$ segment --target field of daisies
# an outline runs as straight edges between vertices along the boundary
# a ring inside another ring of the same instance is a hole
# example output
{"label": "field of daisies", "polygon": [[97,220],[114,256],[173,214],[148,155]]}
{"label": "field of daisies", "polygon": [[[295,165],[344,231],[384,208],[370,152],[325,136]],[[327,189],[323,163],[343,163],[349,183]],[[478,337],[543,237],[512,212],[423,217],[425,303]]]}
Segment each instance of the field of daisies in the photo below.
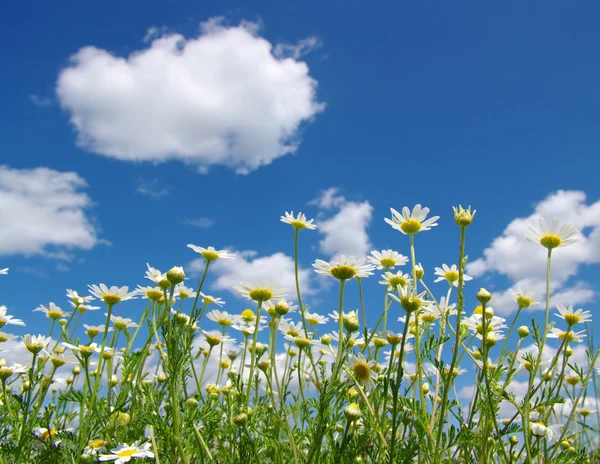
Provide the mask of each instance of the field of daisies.
{"label": "field of daisies", "polygon": [[[306,304],[298,278],[298,254],[304,252],[301,238],[319,226],[302,214],[284,213],[282,232],[288,231],[296,265],[296,288],[284,289],[271,282],[241,282],[236,289],[247,303],[228,306],[220,298],[206,294],[213,262],[236,258],[226,250],[188,245],[206,264],[198,280],[187,278],[184,268],[176,266],[165,272],[150,266],[136,289],[92,283],[86,291],[67,289],[65,300],[36,308],[48,318],[47,333],[26,335],[18,340],[27,350],[21,365],[0,360],[0,463],[38,463],[139,462],[172,463],[583,463],[600,462],[598,411],[583,407],[598,398],[598,373],[595,367],[600,352],[593,340],[590,311],[551,302],[552,258],[578,239],[578,230],[556,221],[531,225],[528,237],[532,246],[547,250],[546,293],[538,296],[525,290],[514,293],[515,316],[510,321],[497,316],[490,304],[493,295],[464,274],[469,232],[477,220],[472,209],[454,208],[456,263],[429,270],[419,265],[419,235],[434,232],[438,217],[419,205],[392,212],[385,221],[399,233],[395,245],[407,255],[387,248],[359,258],[343,256],[329,263],[316,258],[313,271],[326,277],[339,298],[337,311]],[[378,323],[367,327],[362,285],[363,279],[377,279],[381,285],[381,307],[368,309],[370,318]],[[9,329],[26,323],[2,305],[0,309],[0,343],[17,338]],[[139,321],[115,315],[133,299],[143,299],[146,307]],[[471,400],[465,400],[457,393],[457,382],[473,386]],[[534,304],[545,307],[544,315],[537,324],[527,312]],[[585,362],[572,361],[576,345],[585,347]],[[515,384],[525,385],[524,395],[515,395]],[[359,298],[344,296],[352,286]]]}

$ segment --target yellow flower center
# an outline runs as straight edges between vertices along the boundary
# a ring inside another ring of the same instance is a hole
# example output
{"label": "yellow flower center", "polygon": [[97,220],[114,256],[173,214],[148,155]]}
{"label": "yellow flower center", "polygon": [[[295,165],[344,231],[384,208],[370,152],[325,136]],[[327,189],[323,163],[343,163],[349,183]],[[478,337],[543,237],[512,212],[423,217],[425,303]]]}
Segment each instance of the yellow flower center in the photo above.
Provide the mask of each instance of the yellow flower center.
{"label": "yellow flower center", "polygon": [[374,339],[373,337],[373,343],[376,348],[381,348],[387,345],[388,344],[387,340],[380,338],[375,337]]}
{"label": "yellow flower center", "polygon": [[366,381],[370,379],[370,373],[371,369],[367,363],[360,361],[358,361],[354,364],[353,369],[354,373],[357,378],[362,381]]}
{"label": "yellow flower center", "polygon": [[580,322],[580,316],[570,313],[569,314],[565,314],[564,317],[565,321],[567,322],[569,326],[571,326],[575,325]]}
{"label": "yellow flower center", "polygon": [[522,295],[518,295],[516,299],[518,306],[522,308],[526,308],[530,307],[533,302],[531,301],[533,300]]}
{"label": "yellow flower center", "polygon": [[58,318],[62,317],[62,312],[58,311],[54,311],[50,310],[52,311],[48,311],[47,315],[50,319],[55,320],[60,319]]}
{"label": "yellow flower center", "polygon": [[584,417],[586,417],[590,415],[591,413],[591,411],[586,409],[581,409],[579,412],[580,415]]}
{"label": "yellow flower center", "polygon": [[4,318],[0,318],[0,328],[4,327],[6,324],[6,320]]}
{"label": "yellow flower center", "polygon": [[332,276],[339,280],[346,280],[350,279],[356,275],[356,271],[353,267],[347,266],[338,266],[331,269],[330,272]]}
{"label": "yellow flower center", "polygon": [[51,429],[46,431],[41,434],[40,438],[45,441],[56,434],[56,430]]}
{"label": "yellow flower center", "polygon": [[102,296],[103,301],[107,304],[107,305],[112,306],[120,302],[122,298],[118,295],[107,293]]}
{"label": "yellow flower center", "polygon": [[245,322],[250,322],[254,321],[256,317],[254,313],[251,309],[247,309],[243,311],[242,310],[241,317]]}
{"label": "yellow flower center", "polygon": [[320,321],[317,318],[311,317],[310,316],[306,318],[306,321],[312,326],[318,323]]}
{"label": "yellow flower center", "polygon": [[273,297],[273,293],[270,289],[266,288],[258,288],[251,290],[249,293],[250,298],[255,301],[260,302],[268,301],[269,300]]}
{"label": "yellow flower center", "polygon": [[292,337],[297,337],[299,336],[299,332],[292,329],[291,329],[286,332],[286,335],[288,335]]}
{"label": "yellow flower center", "polygon": [[570,342],[574,340],[575,338],[573,332],[569,331],[568,332],[564,332],[559,335],[559,339],[563,341],[566,339],[567,342]]}
{"label": "yellow flower center", "polygon": [[434,314],[430,313],[426,313],[421,316],[422,321],[429,323],[433,323],[436,319],[436,317]]}
{"label": "yellow flower center", "polygon": [[114,323],[116,329],[119,330],[125,330],[127,327],[126,323],[125,323],[121,321],[118,321]]}
{"label": "yellow flower center", "polygon": [[578,376],[569,376],[571,377],[566,377],[565,380],[568,383],[573,386],[579,383],[580,379]]}
{"label": "yellow flower center", "polygon": [[217,253],[209,251],[205,251],[201,253],[204,258],[207,262],[211,262],[219,258],[219,256]]}
{"label": "yellow flower center", "polygon": [[299,338],[295,338],[294,341],[297,347],[302,349],[308,347],[310,344],[309,340],[307,338],[301,337],[297,337]]}
{"label": "yellow flower center", "polygon": [[399,286],[404,287],[406,286],[407,282],[405,278],[397,276],[390,278],[388,282],[391,286],[395,288]]}
{"label": "yellow flower center", "polygon": [[394,259],[387,257],[385,257],[380,260],[380,264],[385,268],[391,268],[395,266],[396,265],[396,261]]}
{"label": "yellow flower center", "polygon": [[406,296],[402,298],[401,297],[400,303],[401,301],[401,306],[404,308],[406,312],[413,312],[419,309],[422,305],[422,301],[416,298]]}
{"label": "yellow flower center", "polygon": [[541,245],[549,249],[552,249],[558,247],[562,244],[562,240],[558,235],[554,234],[547,234],[543,236],[542,236],[540,240]]}
{"label": "yellow flower center", "polygon": [[294,229],[298,231],[306,228],[306,223],[305,223],[302,221],[291,221],[290,224]]}
{"label": "yellow flower center", "polygon": [[225,318],[221,318],[217,320],[217,323],[222,326],[229,326],[231,325],[233,321],[229,319]]}
{"label": "yellow flower center", "polygon": [[0,332],[0,342],[5,342],[9,339],[8,338],[7,334],[6,334],[2,332]]}
{"label": "yellow flower center", "polygon": [[421,222],[414,219],[409,219],[409,220],[402,222],[400,225],[401,230],[405,233],[409,235],[415,234],[419,232],[422,226]]}
{"label": "yellow flower center", "polygon": [[448,282],[453,283],[459,279],[459,275],[458,272],[454,271],[449,271],[444,274],[444,277]]}
{"label": "yellow flower center", "polygon": [[160,300],[163,296],[163,294],[160,290],[152,289],[153,290],[149,290],[146,292],[146,296],[152,301],[156,301]]}
{"label": "yellow flower center", "polygon": [[96,440],[90,440],[88,444],[88,447],[92,449],[97,449],[105,445],[105,441],[102,439],[98,439]]}
{"label": "yellow flower center", "polygon": [[211,346],[216,346],[220,344],[221,343],[221,339],[219,337],[212,335],[207,335],[206,338],[207,343]]}
{"label": "yellow flower center", "polygon": [[137,448],[127,448],[117,452],[116,455],[119,457],[130,457],[134,455],[138,451]]}

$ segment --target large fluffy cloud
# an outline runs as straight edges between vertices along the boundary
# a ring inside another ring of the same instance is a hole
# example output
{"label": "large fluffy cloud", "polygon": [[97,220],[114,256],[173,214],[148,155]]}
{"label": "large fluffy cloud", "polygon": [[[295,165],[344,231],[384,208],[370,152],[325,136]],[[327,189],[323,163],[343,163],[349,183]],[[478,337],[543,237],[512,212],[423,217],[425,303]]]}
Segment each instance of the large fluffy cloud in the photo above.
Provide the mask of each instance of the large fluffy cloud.
{"label": "large fluffy cloud", "polygon": [[[536,205],[533,213],[527,217],[514,219],[506,228],[502,235],[493,240],[490,246],[484,250],[483,256],[468,265],[468,273],[476,277],[495,272],[505,275],[513,284],[512,288],[519,288],[536,292],[542,296],[545,291],[545,280],[547,253],[545,248],[527,241],[524,236],[530,223],[538,228],[538,218],[543,217],[548,222],[556,218],[577,228],[581,231],[579,243],[554,250],[552,258],[552,288],[556,293],[553,297],[553,302],[573,305],[587,303],[593,299],[594,291],[586,282],[580,281],[570,284],[570,280],[576,276],[581,266],[600,262],[600,200],[588,205],[585,193],[580,191],[566,191],[560,190],[552,194]],[[517,310],[508,291],[496,293],[492,302],[497,309],[506,314]]]}
{"label": "large fluffy cloud", "polygon": [[284,46],[278,46],[257,35],[258,24],[243,22],[238,26],[226,27],[218,17],[202,24],[200,36],[192,38],[173,33],[150,37],[150,46],[125,57],[119,57],[106,50],[90,46],[82,48],[71,57],[70,65],[61,71],[57,84],[57,93],[62,107],[70,113],[71,121],[78,133],[78,144],[88,150],[121,160],[161,162],[170,159],[177,159],[196,165],[203,171],[212,165],[226,165],[240,173],[246,173],[296,150],[299,142],[298,131],[300,124],[310,120],[325,107],[316,98],[317,81],[309,75],[307,63],[298,60],[304,50],[315,47],[314,38],[310,42],[302,41],[295,47],[301,52],[284,54]]}
{"label": "large fluffy cloud", "polygon": [[[373,208],[368,201],[361,202],[347,201],[345,197],[339,194],[338,188],[331,188],[322,192],[320,196],[310,203],[316,205],[322,210],[328,210],[337,209],[336,213],[324,219],[318,221],[318,231],[325,236],[319,243],[321,251],[332,257],[342,255],[351,255],[359,257],[363,257],[367,255],[371,247],[367,229],[371,221]],[[320,217],[324,217],[323,211]]]}
{"label": "large fluffy cloud", "polygon": [[87,184],[76,172],[61,172],[43,167],[32,169],[12,169],[7,166],[0,166],[0,215],[2,222],[0,229],[0,255],[11,255],[15,254],[52,256],[69,260],[73,249],[89,249],[98,243],[97,232],[86,214],[86,209],[92,204],[90,199],[82,190]]}

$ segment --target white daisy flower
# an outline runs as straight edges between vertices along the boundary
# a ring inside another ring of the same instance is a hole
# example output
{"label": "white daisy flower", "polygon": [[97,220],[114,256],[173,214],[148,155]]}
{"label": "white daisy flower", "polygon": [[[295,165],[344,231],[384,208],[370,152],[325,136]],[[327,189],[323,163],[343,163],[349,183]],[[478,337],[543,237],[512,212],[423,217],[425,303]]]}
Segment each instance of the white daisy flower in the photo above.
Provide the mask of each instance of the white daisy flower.
{"label": "white daisy flower", "polygon": [[210,304],[215,304],[221,307],[225,304],[225,301],[220,298],[219,298],[204,294],[204,293],[200,292],[200,296],[202,297],[203,304],[208,306]]}
{"label": "white daisy flower", "polygon": [[107,442],[102,439],[97,439],[95,440],[90,440],[87,445],[84,449],[84,453],[94,456],[98,455],[100,453],[105,453],[107,450],[106,446]]}
{"label": "white daisy flower", "polygon": [[383,285],[387,285],[391,287],[395,290],[399,287],[404,287],[411,284],[413,282],[408,274],[403,274],[402,271],[398,271],[395,273],[388,271],[381,275],[382,279],[384,279],[378,282]]}
{"label": "white daisy flower", "polygon": [[23,342],[27,349],[32,353],[38,353],[41,351],[46,349],[52,338],[41,335],[36,336],[28,334],[23,337]]}
{"label": "white daisy flower", "polygon": [[432,227],[437,226],[436,222],[440,216],[436,216],[426,219],[430,211],[429,208],[422,208],[420,204],[417,204],[411,212],[408,207],[404,207],[401,214],[391,207],[392,219],[385,218],[385,221],[395,229],[406,235],[412,235],[422,231],[428,230]]}
{"label": "white daisy flower", "polygon": [[105,284],[101,283],[98,285],[88,285],[91,294],[97,298],[103,300],[108,306],[112,306],[120,302],[136,298],[137,293],[136,291],[130,292],[127,286],[120,287],[114,286],[108,288]]}
{"label": "white daisy flower", "polygon": [[82,296],[78,294],[79,293],[71,289],[67,289],[66,291],[67,291],[66,295],[71,301],[74,305],[77,305],[88,302],[95,300],[93,296]]}
{"label": "white daisy flower", "polygon": [[311,327],[318,324],[326,324],[329,320],[329,318],[318,314],[316,313],[307,313],[306,312],[305,317],[306,322],[308,322]]}
{"label": "white daisy flower", "polygon": [[570,327],[575,325],[579,323],[583,323],[590,322],[592,317],[590,312],[582,309],[577,309],[575,312],[572,305],[568,306],[558,304],[557,308],[559,312],[556,316],[566,321]]}
{"label": "white daisy flower", "polygon": [[544,218],[539,218],[539,224],[540,230],[535,229],[533,226],[529,225],[530,232],[525,235],[526,239],[534,243],[538,243],[548,249],[566,246],[575,243],[579,240],[578,234],[578,230],[570,225],[566,224],[559,228],[559,220],[554,218],[549,229]]}
{"label": "white daisy flower", "polygon": [[136,442],[131,445],[121,444],[116,448],[109,451],[113,454],[108,455],[104,454],[99,455],[99,461],[103,462],[106,461],[113,461],[117,464],[123,464],[128,462],[133,458],[154,458],[154,454],[150,451],[150,445],[149,443],[139,446]]}
{"label": "white daisy flower", "polygon": [[373,274],[372,272],[375,267],[371,264],[366,264],[366,258],[358,259],[352,256],[348,257],[341,255],[339,259],[340,260],[328,262],[317,259],[313,265],[316,273],[323,275],[332,276],[339,280],[346,280],[354,277],[359,278],[367,277]]}
{"label": "white daisy flower", "polygon": [[7,315],[7,307],[3,305],[1,306],[0,307],[0,328],[7,324],[12,325],[25,326],[25,324],[23,320],[13,318],[13,316]]}
{"label": "white daisy flower", "polygon": [[530,428],[533,435],[537,437],[542,437],[549,441],[550,441],[556,438],[560,435],[560,429],[564,426],[560,424],[555,424],[550,426],[546,426],[543,422],[540,421],[530,422]]}
{"label": "white daisy flower", "polygon": [[142,299],[149,299],[153,301],[157,301],[164,297],[164,292],[160,287],[156,286],[147,286],[143,287],[138,284],[138,288],[134,291],[139,295],[141,295]]}
{"label": "white daisy flower", "polygon": [[395,268],[397,266],[401,266],[405,265],[408,261],[408,257],[405,256],[393,250],[389,249],[387,250],[382,250],[381,252],[374,250],[368,258],[371,264],[375,265],[378,270]]}
{"label": "white daisy flower", "polygon": [[279,299],[285,297],[286,293],[285,289],[278,288],[276,284],[267,282],[264,282],[260,284],[253,282],[250,283],[242,282],[239,287],[234,287],[240,295],[248,299],[258,302],[266,302],[272,299]]}
{"label": "white daisy flower", "polygon": [[201,254],[206,261],[209,262],[215,261],[215,260],[220,258],[225,259],[234,259],[236,254],[232,254],[225,250],[216,250],[214,247],[210,246],[207,248],[200,247],[192,244],[188,244],[187,246],[197,253]]}
{"label": "white daisy flower", "polygon": [[50,302],[48,307],[41,305],[37,308],[32,311],[37,312],[41,312],[45,313],[47,317],[53,320],[56,320],[62,317],[66,316],[70,314],[64,311],[59,307],[52,302]]}
{"label": "white daisy flower", "polygon": [[232,315],[225,311],[216,310],[212,310],[207,314],[207,318],[212,321],[224,327],[230,326],[238,320],[239,316]]}
{"label": "white daisy flower", "polygon": [[145,277],[155,283],[158,283],[164,280],[167,280],[166,274],[164,274],[159,270],[149,265],[149,263],[146,263],[148,269],[145,274]]}
{"label": "white daisy flower", "polygon": [[565,340],[565,337],[567,342],[582,342],[584,337],[586,337],[585,331],[574,332],[573,330],[564,331],[553,326],[550,333],[548,333],[547,338],[557,338],[561,340]]}
{"label": "white daisy flower", "polygon": [[[118,316],[111,315],[110,319],[111,321],[114,325],[117,330],[119,330],[123,331],[129,328],[137,328],[138,324],[131,319],[129,318],[125,318]],[[107,315],[106,313],[105,316]]]}
{"label": "white daisy flower", "polygon": [[293,211],[289,212],[291,213],[285,212],[285,216],[281,216],[281,222],[289,224],[297,231],[304,229],[313,230],[317,228],[317,224],[313,224],[314,219],[308,220],[304,214],[300,212],[295,218]]}
{"label": "white daisy flower", "polygon": [[101,308],[98,306],[94,306],[82,303],[77,304],[71,301],[68,302],[71,306],[82,314],[88,311],[93,311],[98,310]]}
{"label": "white daisy flower", "polygon": [[278,329],[280,333],[294,337],[298,336],[302,333],[303,335],[303,328],[301,323],[296,323],[289,321],[286,319],[281,319]]}
{"label": "white daisy flower", "polygon": [[221,344],[235,343],[235,339],[226,335],[224,335],[218,331],[212,331],[208,332],[208,331],[201,330],[202,335],[204,336],[207,342],[211,346],[215,346]]}
{"label": "white daisy flower", "polygon": [[344,367],[358,380],[362,383],[370,387],[374,387],[374,381],[377,377],[377,375],[373,369],[377,362],[373,360],[367,360],[362,353],[355,355],[351,353],[349,357],[349,361],[345,363]]}
{"label": "white daisy flower", "polygon": [[[450,268],[447,264],[443,264],[442,268],[436,267],[435,270],[435,275],[439,277],[433,282],[439,282],[445,280],[451,285],[458,287],[459,273],[458,267],[454,263]],[[473,278],[465,274],[463,274],[464,281],[469,281]]]}
{"label": "white daisy flower", "polygon": [[517,303],[521,308],[527,308],[535,306],[540,303],[540,299],[535,293],[522,291],[520,288],[515,291],[511,290],[511,294]]}
{"label": "white daisy flower", "polygon": [[415,311],[420,309],[424,310],[432,304],[432,302],[425,299],[426,295],[425,291],[417,295],[413,295],[413,290],[411,284],[403,287],[398,287],[398,291],[399,295],[397,296],[392,293],[388,293],[388,296],[399,303],[405,311],[410,312]]}
{"label": "white daisy flower", "polygon": [[178,284],[177,284],[174,290],[175,294],[176,295],[182,300],[183,300],[187,298],[193,298],[196,296],[196,292],[191,288],[187,287],[182,283]]}

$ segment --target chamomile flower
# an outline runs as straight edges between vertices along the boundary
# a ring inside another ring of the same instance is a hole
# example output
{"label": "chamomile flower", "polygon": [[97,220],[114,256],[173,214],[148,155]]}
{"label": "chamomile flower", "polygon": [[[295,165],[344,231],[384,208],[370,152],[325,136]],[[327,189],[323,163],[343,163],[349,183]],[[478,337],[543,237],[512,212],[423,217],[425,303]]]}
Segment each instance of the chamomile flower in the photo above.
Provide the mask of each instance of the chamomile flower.
{"label": "chamomile flower", "polygon": [[143,287],[138,285],[138,288],[134,291],[139,295],[141,295],[142,299],[149,299],[152,301],[157,301],[164,297],[164,291],[159,287],[147,286]]}
{"label": "chamomile flower", "polygon": [[145,277],[155,283],[161,282],[162,281],[167,280],[166,275],[167,274],[164,274],[159,270],[149,265],[149,263],[145,263],[147,264],[147,268],[148,270],[146,272]]}
{"label": "chamomile flower", "polygon": [[554,218],[549,229],[544,218],[539,218],[539,225],[540,229],[539,231],[530,225],[529,228],[530,232],[525,235],[526,239],[534,243],[538,243],[550,250],[555,248],[569,245],[575,243],[579,240],[578,235],[578,229],[566,224],[559,228],[559,221]]}
{"label": "chamomile flower", "polygon": [[375,265],[378,270],[386,269],[391,269],[397,266],[401,266],[405,265],[408,261],[408,257],[390,249],[380,251],[371,251],[371,256],[368,257],[369,262],[374,265]]}
{"label": "chamomile flower", "polygon": [[584,337],[586,337],[585,331],[575,332],[571,330],[565,331],[555,327],[552,327],[550,333],[548,333],[547,338],[557,338],[563,341],[566,339],[566,342],[582,342]]}
{"label": "chamomile flower", "polygon": [[48,307],[41,305],[37,308],[32,311],[37,312],[41,312],[45,313],[47,317],[53,320],[59,319],[70,314],[64,311],[54,303],[50,302]]}
{"label": "chamomile flower", "polygon": [[286,293],[286,290],[280,288],[274,283],[265,282],[258,284],[254,282],[249,283],[245,282],[242,282],[239,287],[234,287],[240,295],[248,299],[258,302],[266,302],[272,299],[279,299],[285,297]]}
{"label": "chamomile flower", "polygon": [[94,440],[90,440],[87,445],[84,449],[84,453],[94,456],[98,455],[100,453],[105,453],[107,450],[106,446],[107,442],[102,439],[96,439]]}
{"label": "chamomile flower", "polygon": [[412,286],[408,285],[404,287],[399,287],[399,295],[397,296],[391,293],[388,293],[388,296],[399,303],[406,312],[412,312],[420,309],[424,309],[432,303],[429,301],[425,300],[426,292],[423,292],[417,295],[413,295],[413,291]]}
{"label": "chamomile flower", "polygon": [[23,320],[13,318],[13,316],[7,315],[7,307],[5,306],[0,306],[0,328],[7,324],[12,325],[25,326],[25,324]]}
{"label": "chamomile flower", "polygon": [[138,324],[131,319],[129,318],[125,318],[118,316],[111,315],[110,319],[111,321],[114,325],[115,329],[123,331],[129,328],[137,328]]}
{"label": "chamomile flower", "polygon": [[131,445],[121,444],[116,448],[110,450],[111,454],[103,454],[99,455],[99,461],[103,462],[106,461],[113,461],[117,464],[123,464],[128,462],[133,458],[154,458],[154,454],[150,450],[150,445],[149,443],[139,446],[136,442]]}
{"label": "chamomile flower", "polygon": [[371,275],[374,268],[373,264],[366,264],[366,258],[358,259],[352,256],[348,257],[342,254],[339,259],[329,262],[317,259],[313,265],[315,272],[322,275],[331,276],[339,280],[347,280],[354,277],[359,278],[367,277]]}
{"label": "chamomile flower", "polygon": [[326,324],[329,320],[329,318],[318,314],[316,313],[307,313],[306,312],[305,317],[306,322],[308,322],[311,327],[318,324]]}
{"label": "chamomile flower", "polygon": [[41,351],[46,349],[51,340],[51,337],[46,337],[42,335],[36,335],[38,336],[28,334],[23,337],[23,342],[28,351],[35,354],[39,353]]}
{"label": "chamomile flower", "polygon": [[178,284],[177,284],[174,290],[175,295],[176,295],[182,300],[186,299],[191,297],[192,298],[196,296],[196,292],[191,288],[187,287],[182,283]]}
{"label": "chamomile flower", "polygon": [[239,316],[232,315],[225,311],[216,310],[212,310],[207,314],[207,318],[212,321],[215,322],[223,327],[227,327],[230,326],[238,320]]}
{"label": "chamomile flower", "polygon": [[101,349],[96,343],[92,343],[88,345],[79,344],[77,346],[66,342],[62,342],[62,345],[74,351],[81,353],[83,357],[88,357],[95,353],[100,353]]}
{"label": "chamomile flower", "polygon": [[80,313],[82,314],[88,311],[93,311],[98,310],[101,308],[98,306],[94,306],[87,304],[81,303],[77,304],[70,301],[69,304]]}
{"label": "chamomile flower", "polygon": [[89,302],[94,300],[94,296],[82,296],[78,294],[78,292],[71,289],[67,289],[66,292],[66,296],[70,299],[72,303],[76,306],[83,303]]}
{"label": "chamomile flower", "polygon": [[590,312],[582,309],[577,309],[575,312],[572,305],[568,306],[558,304],[557,308],[559,312],[556,316],[565,320],[570,327],[580,323],[590,322],[592,317]]}
{"label": "chamomile flower", "polygon": [[202,335],[205,337],[207,343],[212,347],[216,346],[220,344],[224,344],[235,343],[235,339],[226,335],[224,335],[218,331],[207,331],[201,330]]}
{"label": "chamomile flower", "polygon": [[137,292],[129,292],[129,288],[127,286],[119,287],[115,286],[107,287],[105,284],[101,283],[98,285],[88,285],[91,294],[97,298],[103,300],[103,302],[109,306],[112,306],[120,302],[136,298]]}
{"label": "chamomile flower", "polygon": [[41,427],[35,427],[32,431],[35,436],[40,439],[44,441],[46,441],[54,436],[57,432],[55,429],[49,429]]}
{"label": "chamomile flower", "polygon": [[[445,280],[451,285],[457,287],[459,279],[459,271],[458,267],[454,263],[451,267],[443,263],[442,268],[436,267],[435,270],[435,275],[439,277],[433,282],[439,282]],[[463,281],[469,281],[473,278],[463,273]]]}
{"label": "chamomile flower", "polygon": [[294,335],[285,335],[284,338],[285,339],[292,342],[300,349],[308,348],[311,345],[320,345],[320,341],[312,339],[312,333],[308,332],[308,339],[305,335],[303,331],[302,332]]}
{"label": "chamomile flower", "polygon": [[299,212],[295,218],[293,210],[289,213],[285,211],[285,216],[281,216],[281,222],[289,224],[297,231],[305,229],[313,230],[317,228],[316,224],[313,224],[314,219],[308,220],[307,219],[304,213]]}
{"label": "chamomile flower", "polygon": [[410,284],[412,281],[409,274],[403,274],[401,270],[395,273],[388,271],[381,275],[382,279],[379,283],[383,285],[390,286],[393,290],[397,290],[399,286],[400,287],[404,287]]}
{"label": "chamomile flower", "polygon": [[214,247],[210,246],[207,248],[197,246],[192,244],[188,244],[187,246],[196,252],[202,255],[206,262],[210,262],[214,261],[218,259],[234,259],[235,255],[230,253],[225,250],[216,250]]}
{"label": "chamomile flower", "polygon": [[540,438],[544,438],[549,441],[553,440],[559,436],[559,431],[564,426],[560,424],[556,424],[548,426],[540,421],[534,421],[530,423],[530,428],[533,435]]}
{"label": "chamomile flower", "polygon": [[298,322],[298,323],[291,322],[286,319],[281,319],[279,325],[278,330],[285,335],[289,335],[294,337],[304,333],[303,331],[302,324]]}
{"label": "chamomile flower", "polygon": [[344,366],[348,372],[350,372],[353,377],[362,383],[370,387],[374,387],[374,381],[377,377],[377,375],[373,369],[377,363],[373,360],[367,360],[360,352],[358,355],[350,354],[349,361]]}
{"label": "chamomile flower", "polygon": [[430,211],[429,208],[422,208],[420,204],[417,204],[411,212],[408,207],[404,207],[401,213],[392,208],[390,209],[392,214],[392,219],[385,218],[385,221],[395,229],[406,235],[413,235],[421,231],[425,231],[430,230],[431,227],[437,226],[436,222],[439,218],[439,216],[434,216],[429,219],[426,218]]}
{"label": "chamomile flower", "polygon": [[517,304],[522,308],[527,308],[535,306],[540,303],[540,299],[535,293],[522,291],[522,290],[518,288],[516,292],[511,289],[511,293]]}
{"label": "chamomile flower", "polygon": [[[477,338],[482,339],[484,330],[482,314],[474,314],[471,316],[463,319],[464,322]],[[485,326],[486,335],[492,333],[502,338],[500,331],[508,327],[504,323],[506,319],[495,316],[486,319],[486,328]]]}
{"label": "chamomile flower", "polygon": [[201,292],[200,293],[200,297],[202,297],[203,304],[207,306],[211,304],[214,304],[221,307],[225,304],[225,301],[220,298],[214,297],[210,295],[207,295]]}

